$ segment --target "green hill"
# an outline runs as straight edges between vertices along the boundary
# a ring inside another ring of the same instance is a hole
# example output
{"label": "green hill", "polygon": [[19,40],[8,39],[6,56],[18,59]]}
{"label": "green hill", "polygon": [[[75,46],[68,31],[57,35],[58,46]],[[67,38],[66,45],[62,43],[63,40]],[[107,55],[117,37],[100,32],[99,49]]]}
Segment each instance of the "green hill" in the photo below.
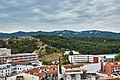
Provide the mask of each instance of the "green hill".
{"label": "green hill", "polygon": [[118,39],[112,39],[102,38],[86,37],[65,37],[54,35],[37,35],[39,36],[34,36],[26,39],[18,38],[13,38],[9,40],[9,44],[5,44],[5,42],[1,40],[0,43],[0,47],[4,47],[12,49],[12,53],[14,54],[21,53],[28,53],[36,51],[38,54],[40,56],[44,54],[61,53],[66,50],[73,50],[78,51],[82,54],[111,54],[120,52],[119,49],[120,51],[120,40]]}
{"label": "green hill", "polygon": [[34,36],[34,37],[39,39],[46,44],[48,44],[50,46],[55,47],[59,49],[66,50],[64,49],[74,50],[78,51],[83,54],[109,54],[118,53],[120,48],[120,40],[118,39],[112,39],[102,38],[86,37],[66,37],[68,38],[54,35],[37,35],[39,36]]}

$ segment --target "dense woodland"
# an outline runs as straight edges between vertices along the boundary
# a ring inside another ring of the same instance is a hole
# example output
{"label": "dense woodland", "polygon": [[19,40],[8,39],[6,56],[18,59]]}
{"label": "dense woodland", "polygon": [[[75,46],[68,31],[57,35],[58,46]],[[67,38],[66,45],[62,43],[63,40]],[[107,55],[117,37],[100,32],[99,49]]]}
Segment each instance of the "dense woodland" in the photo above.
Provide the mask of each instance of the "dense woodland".
{"label": "dense woodland", "polygon": [[[7,45],[4,41],[0,41],[0,47],[4,47],[12,49],[12,53],[17,54],[15,53],[32,52],[36,49],[37,49],[38,44],[38,40],[50,46],[55,47],[55,48],[61,50],[59,51],[69,50],[73,50],[78,51],[82,54],[108,54],[119,53],[120,51],[120,40],[118,39],[110,39],[102,38],[86,37],[65,37],[53,35],[40,35],[36,36],[32,36],[34,37],[30,39],[24,39],[14,38],[10,40],[8,44]],[[53,52],[57,50],[53,50],[51,51],[50,52],[49,47],[46,48],[49,48],[45,51],[48,51],[49,55],[52,51]]]}
{"label": "dense woodland", "polygon": [[81,54],[109,54],[118,53],[120,50],[120,40],[116,39],[110,39],[102,38],[86,37],[66,37],[68,38],[54,35],[37,35],[39,36],[35,36],[35,38],[38,38],[43,42],[51,46],[55,47],[59,49],[63,49],[67,50],[66,49],[79,51]]}
{"label": "dense woodland", "polygon": [[37,42],[36,44],[37,40],[33,39],[22,39],[18,38],[14,38],[10,40],[9,41],[7,45],[6,42],[5,42],[1,40],[0,43],[0,47],[3,48],[7,48],[11,49],[12,53],[12,54],[23,53],[30,53],[34,51],[37,47]]}

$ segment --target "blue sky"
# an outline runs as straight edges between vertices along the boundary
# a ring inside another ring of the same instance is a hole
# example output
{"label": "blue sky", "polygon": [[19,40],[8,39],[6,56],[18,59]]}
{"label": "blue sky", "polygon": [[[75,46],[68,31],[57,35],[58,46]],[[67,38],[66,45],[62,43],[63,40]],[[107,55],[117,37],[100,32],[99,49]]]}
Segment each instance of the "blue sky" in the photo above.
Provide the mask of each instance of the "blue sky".
{"label": "blue sky", "polygon": [[0,0],[0,32],[6,32],[8,33],[20,31],[36,31],[41,30],[45,31],[64,30],[64,29],[77,31],[90,30],[100,30],[107,31],[120,32],[120,0]]}

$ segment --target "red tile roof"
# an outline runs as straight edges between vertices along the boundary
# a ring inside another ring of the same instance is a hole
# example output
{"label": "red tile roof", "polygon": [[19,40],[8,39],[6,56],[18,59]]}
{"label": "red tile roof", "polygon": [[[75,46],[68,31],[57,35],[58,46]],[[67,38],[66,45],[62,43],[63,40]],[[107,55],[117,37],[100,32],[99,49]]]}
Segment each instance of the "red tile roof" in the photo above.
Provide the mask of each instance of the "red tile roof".
{"label": "red tile roof", "polygon": [[37,74],[40,70],[40,68],[38,67],[36,68],[34,68],[30,70],[26,71],[26,73],[32,74],[36,72]]}
{"label": "red tile roof", "polygon": [[8,63],[17,65],[18,64],[23,65],[27,65],[31,63],[28,62],[10,62]]}
{"label": "red tile roof", "polygon": [[67,69],[68,68],[77,68],[83,66],[84,66],[84,64],[81,64],[77,65],[67,65],[63,67]]}
{"label": "red tile roof", "polygon": [[56,65],[54,66],[46,66],[42,68],[45,69],[46,69],[49,74],[54,74],[58,72],[58,66]]}
{"label": "red tile roof", "polygon": [[34,75],[41,77],[45,75],[45,72],[41,72]]}
{"label": "red tile roof", "polygon": [[120,78],[102,78],[99,80],[120,80]]}
{"label": "red tile roof", "polygon": [[[58,72],[58,66],[57,65],[55,66],[45,66],[40,69],[39,67],[37,68],[32,69],[27,71],[26,73],[38,76],[43,77],[41,76],[45,75],[44,69],[45,70],[46,68],[46,72],[49,74],[57,74]],[[40,70],[42,71],[44,72],[40,72]]]}
{"label": "red tile roof", "polygon": [[120,64],[117,62],[108,62],[109,65],[113,67],[120,67]]}
{"label": "red tile roof", "polygon": [[54,74],[58,73],[58,70],[51,70],[46,72],[48,72],[48,74]]}
{"label": "red tile roof", "polygon": [[25,78],[22,76],[16,76],[16,78]]}

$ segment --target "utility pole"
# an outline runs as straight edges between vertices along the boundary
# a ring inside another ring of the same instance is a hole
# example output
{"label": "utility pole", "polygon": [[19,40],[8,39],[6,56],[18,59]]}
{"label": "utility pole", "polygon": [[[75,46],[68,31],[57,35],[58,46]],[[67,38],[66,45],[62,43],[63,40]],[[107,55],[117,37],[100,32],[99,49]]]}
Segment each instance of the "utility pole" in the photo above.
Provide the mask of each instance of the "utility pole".
{"label": "utility pole", "polygon": [[60,58],[59,56],[59,58],[58,69],[58,80],[59,80],[63,77],[62,76],[61,73],[62,75],[61,69]]}

